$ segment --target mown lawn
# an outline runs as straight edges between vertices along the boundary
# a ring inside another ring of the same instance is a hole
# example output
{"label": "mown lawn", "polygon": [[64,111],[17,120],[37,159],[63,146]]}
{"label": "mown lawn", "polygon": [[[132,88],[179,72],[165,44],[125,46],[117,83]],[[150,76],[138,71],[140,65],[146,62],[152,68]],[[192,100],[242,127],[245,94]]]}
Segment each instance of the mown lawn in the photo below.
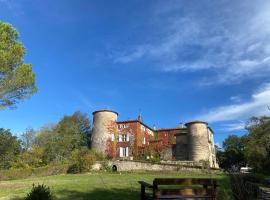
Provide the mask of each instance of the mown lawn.
{"label": "mown lawn", "polygon": [[223,175],[195,174],[164,172],[150,172],[111,173],[102,172],[98,173],[79,174],[69,175],[60,175],[43,177],[6,181],[0,181],[0,200],[17,199],[23,199],[31,189],[33,183],[38,184],[36,183],[44,184],[50,187],[57,199],[66,200],[117,200],[127,199],[130,200],[138,200],[140,193],[140,187],[138,183],[139,180],[143,180],[151,183],[154,178],[161,177],[207,177],[218,178],[221,186],[219,189],[219,199],[230,199],[230,193],[229,180],[227,176]]}

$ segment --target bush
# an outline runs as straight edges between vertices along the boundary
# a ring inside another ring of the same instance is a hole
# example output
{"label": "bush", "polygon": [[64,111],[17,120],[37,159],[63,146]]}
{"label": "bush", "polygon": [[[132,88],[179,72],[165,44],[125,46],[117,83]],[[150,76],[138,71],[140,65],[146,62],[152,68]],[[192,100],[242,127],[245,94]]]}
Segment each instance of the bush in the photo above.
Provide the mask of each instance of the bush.
{"label": "bush", "polygon": [[91,151],[87,149],[79,149],[81,150],[76,149],[76,150],[72,152],[72,157],[71,162],[72,162],[67,171],[67,173],[76,173],[87,172],[91,170],[93,164],[95,163],[96,159],[96,154]]}
{"label": "bush", "polygon": [[243,199],[248,200],[252,200],[257,198],[258,194],[258,186],[263,184],[264,182],[264,176],[259,174],[231,174],[230,177],[231,181],[231,185],[233,193],[234,196],[236,200],[241,200]]}
{"label": "bush", "polygon": [[46,176],[61,174],[65,174],[66,173],[68,169],[68,165],[55,165],[53,166],[48,166],[36,168],[15,169],[5,170],[0,170],[0,181],[7,180],[17,179],[21,179],[29,177]]}
{"label": "bush", "polygon": [[81,171],[80,166],[77,164],[72,164],[68,167],[67,172],[67,173],[72,174],[80,173]]}
{"label": "bush", "polygon": [[51,192],[49,187],[43,184],[41,186],[40,184],[36,185],[33,184],[33,185],[32,189],[30,193],[28,193],[27,198],[26,196],[25,200],[53,200],[53,196]]}

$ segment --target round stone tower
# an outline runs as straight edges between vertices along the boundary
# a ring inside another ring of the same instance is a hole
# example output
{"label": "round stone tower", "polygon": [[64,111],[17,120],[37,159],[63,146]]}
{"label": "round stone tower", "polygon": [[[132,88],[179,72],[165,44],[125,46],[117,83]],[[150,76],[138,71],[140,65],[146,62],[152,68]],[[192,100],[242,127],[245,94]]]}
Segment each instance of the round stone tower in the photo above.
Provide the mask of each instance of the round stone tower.
{"label": "round stone tower", "polygon": [[110,110],[100,110],[93,112],[93,126],[91,140],[91,149],[92,149],[105,155],[106,154],[107,144],[108,141],[111,141],[112,133],[115,128],[117,119],[118,113]]}
{"label": "round stone tower", "polygon": [[205,161],[209,161],[209,152],[208,131],[208,123],[201,121],[191,121],[193,122],[186,123],[186,125],[188,129],[188,159],[192,161],[199,161],[203,160]]}

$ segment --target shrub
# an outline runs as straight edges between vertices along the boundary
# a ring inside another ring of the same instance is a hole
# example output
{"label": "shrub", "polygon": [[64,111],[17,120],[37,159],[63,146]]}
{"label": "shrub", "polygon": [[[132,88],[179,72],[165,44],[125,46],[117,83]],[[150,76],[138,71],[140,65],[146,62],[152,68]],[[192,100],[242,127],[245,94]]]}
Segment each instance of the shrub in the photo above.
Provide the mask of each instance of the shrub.
{"label": "shrub", "polygon": [[5,170],[0,170],[0,181],[6,180],[17,179],[21,179],[29,177],[46,176],[61,174],[67,173],[68,165],[55,165],[53,166],[48,166],[36,168],[15,169]]}
{"label": "shrub", "polygon": [[258,186],[264,183],[264,176],[259,174],[231,174],[230,177],[233,194],[236,200],[241,200],[243,199],[248,200],[252,200],[257,198],[258,194]]}
{"label": "shrub", "polygon": [[112,172],[114,171],[111,165],[109,165],[108,161],[102,161],[100,162],[101,166],[101,170],[105,171]]}
{"label": "shrub", "polygon": [[27,198],[26,196],[25,200],[53,200],[53,196],[51,192],[49,187],[43,184],[41,186],[40,184],[36,185],[33,184],[33,186],[31,192],[27,194]]}
{"label": "shrub", "polygon": [[80,167],[78,164],[72,164],[68,167],[67,172],[67,173],[72,174],[80,173],[81,172]]}
{"label": "shrub", "polygon": [[96,155],[91,151],[87,149],[84,148],[79,150],[77,149],[74,151],[72,153],[71,165],[69,167],[67,171],[67,173],[77,173],[86,172],[91,170],[93,164],[95,163],[96,159]]}

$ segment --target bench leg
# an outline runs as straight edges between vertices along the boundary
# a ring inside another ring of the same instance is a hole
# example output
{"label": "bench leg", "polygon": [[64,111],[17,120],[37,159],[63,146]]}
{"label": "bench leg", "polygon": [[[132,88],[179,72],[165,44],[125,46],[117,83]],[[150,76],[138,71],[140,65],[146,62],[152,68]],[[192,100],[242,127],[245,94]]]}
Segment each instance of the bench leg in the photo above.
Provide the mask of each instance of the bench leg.
{"label": "bench leg", "polygon": [[145,200],[145,186],[141,185],[141,200]]}

